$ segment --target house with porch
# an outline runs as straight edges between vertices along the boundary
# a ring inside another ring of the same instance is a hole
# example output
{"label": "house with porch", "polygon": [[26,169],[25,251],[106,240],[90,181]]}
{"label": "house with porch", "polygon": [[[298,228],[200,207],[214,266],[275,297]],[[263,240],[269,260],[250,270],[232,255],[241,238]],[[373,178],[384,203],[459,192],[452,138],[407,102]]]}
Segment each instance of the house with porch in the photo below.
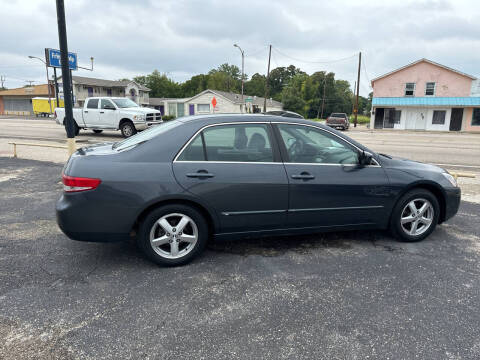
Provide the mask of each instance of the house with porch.
{"label": "house with porch", "polygon": [[[223,91],[207,89],[190,98],[181,98],[177,99],[171,98],[150,98],[150,107],[156,108],[157,110],[161,111],[162,115],[172,115],[175,117],[180,117],[188,115],[206,114],[237,113],[254,113],[263,112],[264,98],[260,97],[244,95],[242,103],[242,95]],[[270,98],[266,102],[267,111],[283,109],[283,104]],[[213,98],[215,98],[216,106],[214,107],[212,103]]]}
{"label": "house with porch", "polygon": [[373,92],[370,127],[377,129],[386,128],[397,129],[446,131],[480,131],[480,81],[473,76],[426,59],[421,59],[376,78],[371,81]]}

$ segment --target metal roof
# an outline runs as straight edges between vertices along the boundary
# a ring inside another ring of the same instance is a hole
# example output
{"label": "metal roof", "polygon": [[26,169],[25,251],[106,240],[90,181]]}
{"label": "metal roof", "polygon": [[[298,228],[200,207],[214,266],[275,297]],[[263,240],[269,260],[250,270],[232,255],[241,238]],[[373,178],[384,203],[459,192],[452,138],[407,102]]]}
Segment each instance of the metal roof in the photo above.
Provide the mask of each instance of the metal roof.
{"label": "metal roof", "polygon": [[480,97],[374,97],[372,100],[372,106],[440,106],[480,106]]}

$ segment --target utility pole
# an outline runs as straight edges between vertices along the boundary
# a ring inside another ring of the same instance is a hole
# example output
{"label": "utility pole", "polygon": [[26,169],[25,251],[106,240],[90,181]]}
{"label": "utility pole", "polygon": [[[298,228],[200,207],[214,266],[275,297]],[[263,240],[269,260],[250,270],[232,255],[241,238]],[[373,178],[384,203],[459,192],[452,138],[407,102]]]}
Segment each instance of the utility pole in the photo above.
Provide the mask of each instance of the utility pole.
{"label": "utility pole", "polygon": [[265,114],[266,110],[266,105],[267,97],[269,93],[269,83],[270,69],[271,55],[271,51],[272,47],[273,46],[269,45],[269,53],[268,64],[266,81],[265,88],[264,107],[263,111]]}
{"label": "utility pole", "polygon": [[65,16],[64,0],[56,0],[58,31],[60,50],[61,56],[62,78],[64,93],[65,115],[66,117],[65,124],[67,135],[67,143],[69,155],[73,154],[76,150],[75,141],[75,126],[73,118],[71,87],[71,83],[69,67],[68,51]]}
{"label": "utility pole", "polygon": [[325,96],[326,84],[326,77],[324,78],[323,91],[322,105],[321,112],[321,119],[323,119],[324,109]]}
{"label": "utility pole", "polygon": [[360,77],[361,59],[361,52],[359,52],[359,58],[358,71],[356,87],[357,87],[356,92],[356,96],[354,112],[354,127],[358,126],[357,125],[358,104],[359,91]]}
{"label": "utility pole", "polygon": [[241,86],[242,104],[242,112],[243,114],[245,105],[244,100],[244,51],[236,44],[234,44],[234,47],[236,47],[240,50],[242,58],[242,67],[241,82]]}
{"label": "utility pole", "polygon": [[36,81],[27,80],[25,81],[29,83],[29,86],[32,86],[32,83]]}
{"label": "utility pole", "polygon": [[354,114],[355,104],[355,100],[356,84],[356,79],[354,82],[353,92],[352,103],[352,114]]}
{"label": "utility pole", "polygon": [[56,67],[53,68],[54,72],[54,84],[55,88],[56,102],[56,107],[60,107],[59,101],[59,97],[58,92],[59,91],[57,78]]}
{"label": "utility pole", "polygon": [[1,86],[2,90],[4,87],[4,83],[6,80],[5,76],[1,75],[0,78]]}

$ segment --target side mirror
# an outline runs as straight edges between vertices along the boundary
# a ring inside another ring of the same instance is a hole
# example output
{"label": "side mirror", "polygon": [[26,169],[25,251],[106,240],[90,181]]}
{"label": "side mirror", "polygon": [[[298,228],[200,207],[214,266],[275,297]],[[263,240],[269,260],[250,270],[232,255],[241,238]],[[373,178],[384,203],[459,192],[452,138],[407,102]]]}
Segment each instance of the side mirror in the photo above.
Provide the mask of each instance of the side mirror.
{"label": "side mirror", "polygon": [[373,153],[372,155],[371,153],[366,151],[363,151],[359,153],[359,164],[363,166],[370,165],[371,165],[373,157]]}

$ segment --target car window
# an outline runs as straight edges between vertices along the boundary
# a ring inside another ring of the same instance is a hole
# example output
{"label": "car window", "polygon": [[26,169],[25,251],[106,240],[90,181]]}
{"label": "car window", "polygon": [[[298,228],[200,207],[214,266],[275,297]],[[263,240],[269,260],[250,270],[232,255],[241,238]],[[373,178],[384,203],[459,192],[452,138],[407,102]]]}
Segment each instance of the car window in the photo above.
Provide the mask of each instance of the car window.
{"label": "car window", "polygon": [[287,162],[292,163],[309,163],[332,164],[358,164],[358,151],[347,143],[335,136],[323,130],[308,126],[299,125],[279,124],[278,127],[287,151]]}
{"label": "car window", "polygon": [[101,109],[105,109],[106,107],[109,108],[114,108],[114,107],[113,103],[109,100],[105,99],[101,99],[100,107]]}
{"label": "car window", "polygon": [[177,159],[177,161],[205,161],[205,154],[201,134],[198,134],[188,145],[182,152]]}
{"label": "car window", "polygon": [[332,112],[331,117],[339,118],[343,118],[346,119],[346,114],[340,113],[333,113]]}
{"label": "car window", "polygon": [[[230,125],[220,125],[207,128],[202,132],[203,138],[199,135],[185,148],[178,158],[178,161],[200,161],[204,160],[209,161],[242,162],[273,162],[273,154],[266,124],[234,124]],[[205,147],[202,154],[201,146]]]}
{"label": "car window", "polygon": [[98,107],[98,105],[99,99],[90,99],[87,104],[87,108],[92,109],[97,109]]}

